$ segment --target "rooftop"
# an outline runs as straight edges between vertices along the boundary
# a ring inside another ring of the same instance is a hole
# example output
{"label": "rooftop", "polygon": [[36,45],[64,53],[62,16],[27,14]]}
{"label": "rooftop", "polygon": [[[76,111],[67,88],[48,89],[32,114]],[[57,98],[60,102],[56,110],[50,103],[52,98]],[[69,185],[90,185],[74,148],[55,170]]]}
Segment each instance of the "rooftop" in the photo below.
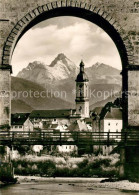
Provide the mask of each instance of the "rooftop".
{"label": "rooftop", "polygon": [[30,114],[31,113],[14,113],[16,114],[11,114],[11,125],[23,125],[25,121],[26,121]]}
{"label": "rooftop", "polygon": [[64,109],[62,110],[36,110],[32,111],[29,117],[32,118],[69,118],[72,112],[73,115],[75,112],[75,110],[68,109]]}
{"label": "rooftop", "polygon": [[111,108],[110,111],[107,112],[104,118],[105,119],[113,119],[122,120],[122,110],[118,108]]}

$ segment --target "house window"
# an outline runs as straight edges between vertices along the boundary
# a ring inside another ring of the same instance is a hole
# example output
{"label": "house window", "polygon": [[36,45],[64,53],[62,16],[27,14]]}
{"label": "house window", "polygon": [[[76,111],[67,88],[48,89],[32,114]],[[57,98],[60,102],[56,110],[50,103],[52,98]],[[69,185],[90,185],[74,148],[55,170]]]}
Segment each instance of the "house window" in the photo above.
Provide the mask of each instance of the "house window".
{"label": "house window", "polygon": [[110,127],[110,122],[108,124]]}
{"label": "house window", "polygon": [[56,118],[54,118],[54,121],[56,121]]}
{"label": "house window", "polygon": [[15,126],[15,128],[18,128],[18,126]]}
{"label": "house window", "polygon": [[118,123],[116,123],[116,126],[118,126]]}
{"label": "house window", "polygon": [[22,126],[19,126],[19,128],[22,128]]}

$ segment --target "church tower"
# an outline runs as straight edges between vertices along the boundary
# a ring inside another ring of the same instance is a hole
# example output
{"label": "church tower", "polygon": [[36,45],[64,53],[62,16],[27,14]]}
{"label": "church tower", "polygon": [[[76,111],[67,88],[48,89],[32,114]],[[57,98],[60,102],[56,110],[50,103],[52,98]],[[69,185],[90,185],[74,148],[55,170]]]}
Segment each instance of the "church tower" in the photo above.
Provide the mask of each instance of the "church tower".
{"label": "church tower", "polygon": [[82,118],[89,118],[89,80],[85,72],[84,71],[84,65],[83,61],[81,61],[80,66],[80,71],[78,75],[77,74],[76,83],[76,100],[75,98],[76,104],[76,114],[80,114]]}

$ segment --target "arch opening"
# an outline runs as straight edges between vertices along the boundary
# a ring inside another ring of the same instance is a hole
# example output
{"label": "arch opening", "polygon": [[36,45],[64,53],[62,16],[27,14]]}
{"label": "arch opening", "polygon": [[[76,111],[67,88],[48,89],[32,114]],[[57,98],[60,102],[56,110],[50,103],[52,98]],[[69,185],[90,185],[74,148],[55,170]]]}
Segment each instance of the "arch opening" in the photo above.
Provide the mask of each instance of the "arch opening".
{"label": "arch opening", "polygon": [[[99,14],[99,8],[97,12],[94,12],[87,9],[79,7],[74,6],[76,7],[68,6],[70,7],[59,7],[53,8],[50,10],[45,11],[41,12],[37,11],[40,13],[35,17],[29,20],[27,16],[34,12],[34,10],[25,16],[26,20],[26,22],[23,22],[23,18],[20,20],[15,27],[10,34],[4,47],[3,60],[2,59],[3,65],[7,65],[11,64],[11,59],[16,45],[20,39],[24,34],[26,32],[35,25],[40,22],[51,18],[62,16],[72,16],[80,18],[82,18],[95,24],[104,30],[111,38],[115,44],[119,53],[121,59],[122,65],[122,72],[124,76],[122,78],[122,88],[123,110],[123,114],[124,126],[127,126],[128,112],[127,93],[128,89],[127,80],[127,74],[126,67],[127,69],[129,63],[128,60],[128,56],[125,44],[120,34],[115,28],[114,26],[116,22],[114,20],[111,25],[110,20],[111,22],[112,18],[111,16],[110,19],[108,15],[103,12],[102,14]],[[15,36],[13,41],[10,47],[9,51],[8,60],[5,54],[6,43],[7,44],[8,43],[8,39],[12,37],[12,33],[16,28],[17,31],[16,36]],[[22,28],[19,28],[21,30],[17,30],[18,29],[16,26],[20,26]],[[40,7],[38,7],[37,9],[38,11]],[[104,13],[105,17],[102,17]],[[24,23],[22,27],[21,23]],[[107,20],[108,17],[109,19]]]}

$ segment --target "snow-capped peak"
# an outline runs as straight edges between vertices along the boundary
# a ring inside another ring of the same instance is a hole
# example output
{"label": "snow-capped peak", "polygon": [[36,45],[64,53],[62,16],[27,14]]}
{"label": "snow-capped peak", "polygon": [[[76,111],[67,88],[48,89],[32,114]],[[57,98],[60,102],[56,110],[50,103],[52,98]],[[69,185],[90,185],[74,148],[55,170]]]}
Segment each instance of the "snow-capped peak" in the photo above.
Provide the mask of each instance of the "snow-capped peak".
{"label": "snow-capped peak", "polygon": [[64,79],[68,79],[68,78],[76,76],[77,70],[78,72],[78,67],[69,59],[62,53],[59,53],[55,59],[54,59],[50,65],[45,65],[44,63],[37,61],[35,61],[31,63],[30,62],[28,66],[18,73],[17,77],[24,78],[28,80],[32,80],[37,82],[39,83],[46,82],[46,80],[52,81],[56,81]]}
{"label": "snow-capped peak", "polygon": [[97,68],[101,65],[103,64],[99,62],[97,62],[93,65],[92,66],[92,67],[96,67]]}

